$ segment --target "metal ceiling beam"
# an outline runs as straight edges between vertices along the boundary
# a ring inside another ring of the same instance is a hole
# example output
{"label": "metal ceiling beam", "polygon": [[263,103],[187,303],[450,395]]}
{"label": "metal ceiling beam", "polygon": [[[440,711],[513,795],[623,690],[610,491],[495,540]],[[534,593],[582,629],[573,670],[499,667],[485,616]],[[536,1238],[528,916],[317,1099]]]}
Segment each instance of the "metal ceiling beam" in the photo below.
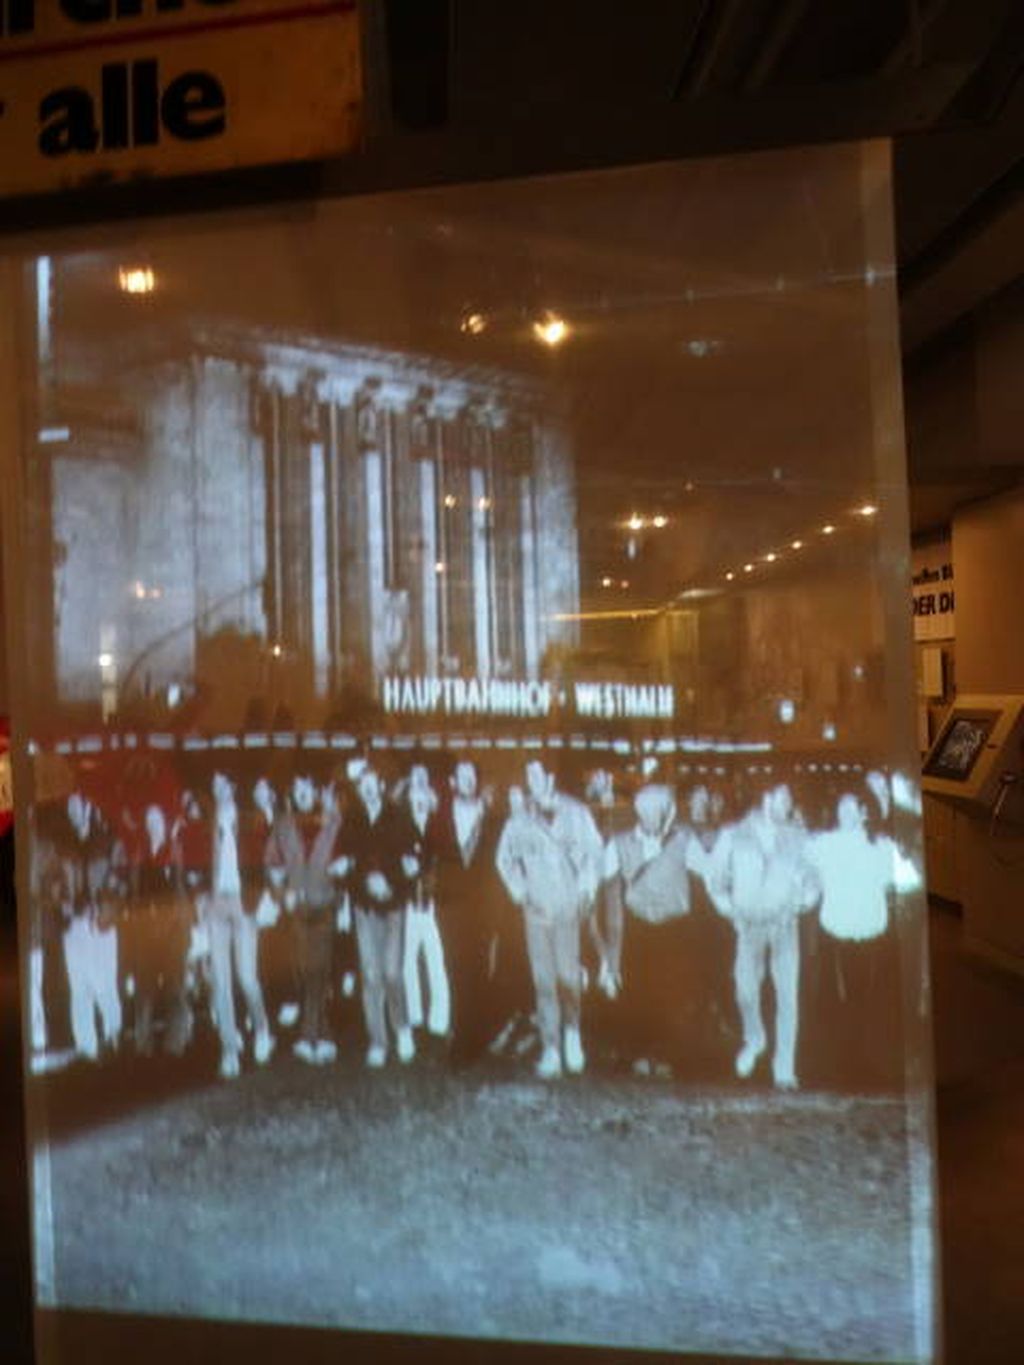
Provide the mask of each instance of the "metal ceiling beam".
{"label": "metal ceiling beam", "polygon": [[701,96],[709,81],[721,51],[729,36],[735,21],[743,7],[743,0],[718,0],[713,13],[708,35],[701,48],[691,73],[685,81],[685,92],[688,99],[693,100]]}
{"label": "metal ceiling beam", "polygon": [[743,81],[742,88],[749,93],[760,89],[774,70],[793,37],[794,32],[806,13],[810,0],[787,0],[779,8]]}

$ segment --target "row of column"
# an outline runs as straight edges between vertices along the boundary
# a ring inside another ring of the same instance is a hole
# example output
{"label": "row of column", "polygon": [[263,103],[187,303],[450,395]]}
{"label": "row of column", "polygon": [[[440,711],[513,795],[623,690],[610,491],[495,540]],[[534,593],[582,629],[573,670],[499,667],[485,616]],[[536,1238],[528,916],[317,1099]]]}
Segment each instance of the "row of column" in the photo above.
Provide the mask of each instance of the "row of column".
{"label": "row of column", "polygon": [[433,410],[422,396],[405,406],[385,405],[374,383],[364,384],[349,403],[318,398],[312,377],[290,394],[274,383],[256,388],[253,420],[262,448],[266,494],[266,617],[270,639],[309,664],[316,695],[336,694],[398,671],[432,675],[535,677],[540,659],[535,490],[536,462],[532,423],[524,417],[495,424],[480,409],[468,408],[447,417]]}

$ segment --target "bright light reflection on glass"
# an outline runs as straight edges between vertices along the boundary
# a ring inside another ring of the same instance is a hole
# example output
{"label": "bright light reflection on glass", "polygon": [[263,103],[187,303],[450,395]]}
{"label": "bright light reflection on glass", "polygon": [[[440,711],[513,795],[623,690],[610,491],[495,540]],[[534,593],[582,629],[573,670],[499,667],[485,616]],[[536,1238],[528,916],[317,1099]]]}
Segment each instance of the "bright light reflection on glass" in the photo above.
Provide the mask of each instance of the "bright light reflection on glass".
{"label": "bright light reflection on glass", "polygon": [[557,346],[566,340],[570,333],[569,326],[565,319],[557,315],[548,313],[533,323],[533,333],[537,339],[552,348]]}
{"label": "bright light reflection on glass", "polygon": [[134,295],[142,295],[150,293],[155,289],[155,274],[151,267],[121,267],[118,272],[118,281],[120,289],[126,293]]}

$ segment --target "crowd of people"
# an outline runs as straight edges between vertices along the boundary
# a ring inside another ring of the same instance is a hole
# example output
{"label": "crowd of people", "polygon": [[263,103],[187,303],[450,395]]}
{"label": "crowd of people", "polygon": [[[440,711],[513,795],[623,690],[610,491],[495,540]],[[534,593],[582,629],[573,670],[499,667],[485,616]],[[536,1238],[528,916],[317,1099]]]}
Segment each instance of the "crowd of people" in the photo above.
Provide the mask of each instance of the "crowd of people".
{"label": "crowd of people", "polygon": [[[890,836],[893,784],[880,773],[858,774],[815,794],[817,822],[797,808],[791,782],[766,769],[739,796],[699,781],[682,791],[658,773],[589,771],[570,795],[544,757],[530,757],[502,791],[484,783],[475,760],[457,757],[442,774],[419,760],[389,782],[370,752],[324,777],[300,754],[287,778],[253,772],[242,782],[224,766],[176,789],[103,801],[82,782],[32,817],[31,1045],[42,1059],[53,1039],[54,965],[62,974],[73,1053],[91,1061],[127,1049],[183,1055],[204,1029],[218,1040],[220,1076],[231,1080],[248,1065],[265,1066],[286,1045],[307,1065],[329,1065],[343,1048],[358,1048],[367,1068],[410,1064],[422,1052],[460,1069],[503,1054],[547,1080],[613,1064],[643,1075],[685,1075],[695,1046],[693,1021],[726,1000],[738,1025],[727,1067],[744,1080],[766,1061],[775,1088],[797,1088],[804,926],[814,922],[816,1011],[875,1063],[894,1056],[901,989],[894,905],[918,881],[914,863]],[[725,931],[733,969],[708,943]]]}

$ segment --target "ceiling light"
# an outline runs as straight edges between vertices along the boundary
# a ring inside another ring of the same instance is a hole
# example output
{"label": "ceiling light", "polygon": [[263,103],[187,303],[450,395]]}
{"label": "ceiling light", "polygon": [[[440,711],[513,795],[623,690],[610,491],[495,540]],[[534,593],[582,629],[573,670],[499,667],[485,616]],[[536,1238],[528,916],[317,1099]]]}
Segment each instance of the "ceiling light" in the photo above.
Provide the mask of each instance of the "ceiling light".
{"label": "ceiling light", "polygon": [[457,497],[453,494],[449,493],[444,496],[443,502],[446,509],[454,509],[457,505]]}
{"label": "ceiling light", "polygon": [[150,293],[155,289],[155,274],[151,267],[120,267],[118,273],[118,281],[120,289],[126,293],[134,295],[142,295]]}
{"label": "ceiling light", "polygon": [[832,524],[825,524],[822,528],[822,534],[827,535],[832,535],[835,531],[836,527]]}
{"label": "ceiling light", "polygon": [[664,528],[668,523],[668,519],[663,515],[657,515],[652,520],[652,524],[655,528],[660,529]]}
{"label": "ceiling light", "polygon": [[746,563],[743,567],[745,573],[752,573],[755,567],[753,563]]}
{"label": "ceiling light", "polygon": [[735,578],[735,573],[732,571],[728,571],[725,575],[726,581],[733,581]]}
{"label": "ceiling light", "polygon": [[771,563],[775,562],[778,556],[775,552],[769,552],[764,556],[765,562]]}
{"label": "ceiling light", "polygon": [[865,504],[858,509],[858,514],[864,517],[869,518],[875,515],[879,508],[873,504]]}
{"label": "ceiling light", "polygon": [[791,542],[791,548],[794,550],[799,550],[803,548],[803,540],[797,539]]}
{"label": "ceiling light", "polygon": [[633,531],[638,531],[643,529],[645,525],[644,519],[634,512],[626,524],[628,528]]}
{"label": "ceiling light", "polygon": [[569,325],[564,318],[552,313],[547,313],[542,317],[533,323],[533,332],[536,338],[548,346],[554,348],[566,340],[570,333]]}
{"label": "ceiling light", "polygon": [[608,588],[613,586],[613,580],[610,576],[606,576],[601,579],[601,587]]}
{"label": "ceiling light", "polygon": [[460,324],[460,330],[465,334],[477,336],[486,330],[488,322],[485,314],[477,311],[471,311],[464,315]]}

